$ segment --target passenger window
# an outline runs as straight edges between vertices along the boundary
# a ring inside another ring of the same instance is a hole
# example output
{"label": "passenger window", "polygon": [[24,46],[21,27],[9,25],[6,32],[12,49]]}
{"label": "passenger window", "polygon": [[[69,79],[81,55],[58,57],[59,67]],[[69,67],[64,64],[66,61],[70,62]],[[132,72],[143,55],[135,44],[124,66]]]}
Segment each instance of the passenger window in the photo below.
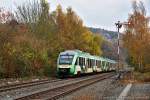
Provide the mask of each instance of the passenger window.
{"label": "passenger window", "polygon": [[89,61],[90,60],[86,59],[86,66],[89,66]]}
{"label": "passenger window", "polygon": [[95,60],[92,60],[93,65],[91,66],[95,66]]}
{"label": "passenger window", "polygon": [[79,64],[81,67],[81,57],[79,57]]}
{"label": "passenger window", "polygon": [[80,57],[79,58],[79,65],[81,66],[85,65],[85,63],[84,58]]}
{"label": "passenger window", "polygon": [[76,65],[78,65],[78,59],[77,57],[75,64]]}
{"label": "passenger window", "polygon": [[98,66],[98,60],[96,60],[96,66]]}
{"label": "passenger window", "polygon": [[89,66],[91,69],[92,65],[92,59],[90,59],[90,66]]}
{"label": "passenger window", "polygon": [[85,58],[83,58],[83,66],[85,66]]}
{"label": "passenger window", "polygon": [[97,65],[100,69],[101,65],[101,61],[98,61],[98,65]]}
{"label": "passenger window", "polygon": [[102,62],[102,66],[105,66],[105,62],[103,60]]}
{"label": "passenger window", "polygon": [[87,63],[88,65],[86,66],[89,66],[89,59],[87,59]]}
{"label": "passenger window", "polygon": [[91,59],[88,59],[88,66],[90,69],[91,65]]}

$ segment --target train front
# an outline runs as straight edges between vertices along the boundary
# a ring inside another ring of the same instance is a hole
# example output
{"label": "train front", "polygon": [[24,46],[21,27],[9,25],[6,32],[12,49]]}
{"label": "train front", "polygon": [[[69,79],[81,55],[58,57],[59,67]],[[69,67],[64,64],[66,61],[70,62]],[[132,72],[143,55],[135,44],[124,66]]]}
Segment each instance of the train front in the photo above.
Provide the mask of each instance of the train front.
{"label": "train front", "polygon": [[74,63],[74,56],[73,52],[67,52],[69,51],[65,52],[60,53],[60,54],[57,61],[57,73],[58,77],[64,77],[69,76],[73,76],[74,72],[74,66],[73,61]]}

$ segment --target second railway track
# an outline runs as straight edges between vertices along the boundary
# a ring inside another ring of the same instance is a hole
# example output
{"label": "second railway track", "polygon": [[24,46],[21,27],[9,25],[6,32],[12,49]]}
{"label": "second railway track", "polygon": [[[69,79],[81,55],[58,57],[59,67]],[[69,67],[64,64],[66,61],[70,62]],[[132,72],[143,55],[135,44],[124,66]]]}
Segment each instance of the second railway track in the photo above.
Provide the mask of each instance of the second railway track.
{"label": "second railway track", "polygon": [[54,88],[41,91],[25,96],[17,98],[15,99],[18,100],[29,100],[34,99],[47,100],[51,100],[56,99],[60,97],[70,93],[78,89],[82,88],[86,86],[88,86],[99,81],[109,78],[115,75],[114,73],[106,73],[102,74],[95,76],[85,79],[85,77],[83,80],[79,80],[79,81],[68,84],[67,84],[57,87]]}
{"label": "second railway track", "polygon": [[16,89],[24,88],[37,85],[46,84],[52,82],[56,82],[62,80],[60,79],[56,79],[52,80],[44,79],[45,80],[34,81],[21,83],[9,85],[3,86],[0,87],[0,92],[4,92]]}

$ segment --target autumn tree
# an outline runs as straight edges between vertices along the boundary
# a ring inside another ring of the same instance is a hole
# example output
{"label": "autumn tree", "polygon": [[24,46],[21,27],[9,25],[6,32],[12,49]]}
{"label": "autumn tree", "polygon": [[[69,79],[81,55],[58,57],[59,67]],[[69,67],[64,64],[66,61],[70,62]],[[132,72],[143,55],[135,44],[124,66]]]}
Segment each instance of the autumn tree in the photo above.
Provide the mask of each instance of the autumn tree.
{"label": "autumn tree", "polygon": [[[56,10],[52,12],[50,12],[50,7],[48,3],[44,0],[33,0],[32,2],[30,1],[24,5],[22,5],[18,6],[14,18],[17,20],[10,21],[12,22],[6,24],[7,26],[3,24],[2,24],[7,30],[2,30],[2,33],[8,33],[6,34],[0,34],[0,75],[4,77],[18,77],[46,75],[46,76],[50,75],[54,75],[56,71],[56,64],[59,53],[65,50],[71,50],[78,49],[96,55],[101,55],[102,53],[101,47],[103,39],[100,35],[96,34],[94,34],[87,29],[83,24],[83,22],[77,14],[73,11],[71,7],[69,7],[65,10],[62,9],[61,5],[58,5]],[[10,28],[14,30],[12,31],[7,32],[10,26],[16,26],[16,30],[14,31],[15,28]],[[12,24],[15,22],[17,24]]]}
{"label": "autumn tree", "polygon": [[149,20],[147,16],[146,17],[146,12],[143,2],[139,2],[139,3],[136,1],[134,1],[132,7],[133,5],[133,13],[129,15],[128,21],[130,24],[126,26],[126,30],[125,32],[126,34],[124,36],[124,45],[128,50],[130,58],[132,58],[132,64],[134,64],[135,68],[140,71],[142,71],[143,70],[146,63],[146,59],[145,58],[149,53],[146,51],[144,50],[147,50],[149,46],[149,25],[148,27],[149,23]]}
{"label": "autumn tree", "polygon": [[72,9],[71,7],[68,7],[66,13],[62,11],[62,7],[59,5],[57,6],[56,15],[56,22],[58,30],[58,34],[60,42],[62,43],[59,43],[64,45],[61,45],[64,50],[69,49],[78,49],[84,51],[89,52],[96,55],[100,55],[102,52],[100,47],[102,42],[102,38],[98,35],[92,33],[84,26],[82,21]]}

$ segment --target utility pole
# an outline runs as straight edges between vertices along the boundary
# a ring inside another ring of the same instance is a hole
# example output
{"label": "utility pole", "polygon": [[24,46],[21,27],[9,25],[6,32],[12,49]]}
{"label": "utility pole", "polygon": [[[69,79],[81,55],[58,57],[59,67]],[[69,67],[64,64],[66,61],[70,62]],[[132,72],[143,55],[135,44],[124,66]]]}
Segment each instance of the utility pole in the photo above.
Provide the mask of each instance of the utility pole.
{"label": "utility pole", "polygon": [[119,20],[116,24],[115,22],[116,28],[117,26],[118,38],[118,71],[119,73],[120,61],[120,35],[119,31],[122,26],[122,22],[121,24]]}

